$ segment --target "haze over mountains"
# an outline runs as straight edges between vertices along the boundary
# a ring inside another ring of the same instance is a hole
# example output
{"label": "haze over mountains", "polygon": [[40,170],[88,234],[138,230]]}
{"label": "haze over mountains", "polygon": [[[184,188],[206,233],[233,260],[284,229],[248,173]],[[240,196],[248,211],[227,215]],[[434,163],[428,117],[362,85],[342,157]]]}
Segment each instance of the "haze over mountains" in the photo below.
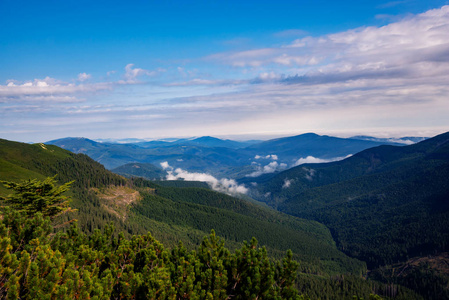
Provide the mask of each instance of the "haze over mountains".
{"label": "haze over mountains", "polygon": [[135,163],[154,165],[145,167],[157,172],[151,174],[149,178],[165,178],[161,163],[174,170],[180,169],[192,173],[206,173],[218,178],[224,178],[235,179],[247,177],[256,177],[264,174],[277,172],[305,162],[323,162],[343,159],[348,156],[368,148],[384,144],[397,145],[401,144],[386,140],[378,141],[350,138],[339,138],[308,133],[296,136],[281,138],[265,141],[250,141],[244,142],[220,139],[212,137],[203,137],[191,139],[181,139],[169,141],[164,140],[154,141],[134,141],[134,143],[125,143],[97,142],[83,138],[65,138],[47,142],[56,145],[75,153],[84,153],[102,164],[108,169],[120,168],[119,173],[147,177],[143,174],[138,173],[146,168],[136,167]]}

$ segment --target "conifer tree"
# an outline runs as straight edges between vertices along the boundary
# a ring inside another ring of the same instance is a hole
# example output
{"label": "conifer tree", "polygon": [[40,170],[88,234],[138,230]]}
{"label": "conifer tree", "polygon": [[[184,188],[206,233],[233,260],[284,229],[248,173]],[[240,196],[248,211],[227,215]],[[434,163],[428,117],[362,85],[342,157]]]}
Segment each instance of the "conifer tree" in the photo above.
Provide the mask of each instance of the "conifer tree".
{"label": "conifer tree", "polygon": [[0,181],[5,187],[14,191],[14,193],[0,199],[8,206],[17,211],[25,214],[26,216],[30,217],[34,216],[37,212],[41,212],[44,217],[50,217],[52,220],[61,215],[70,211],[74,211],[75,210],[69,207],[70,198],[63,194],[68,191],[73,181],[64,184],[60,186],[56,186],[55,176],[46,178],[43,182],[36,179],[22,181],[21,183],[4,181]]}

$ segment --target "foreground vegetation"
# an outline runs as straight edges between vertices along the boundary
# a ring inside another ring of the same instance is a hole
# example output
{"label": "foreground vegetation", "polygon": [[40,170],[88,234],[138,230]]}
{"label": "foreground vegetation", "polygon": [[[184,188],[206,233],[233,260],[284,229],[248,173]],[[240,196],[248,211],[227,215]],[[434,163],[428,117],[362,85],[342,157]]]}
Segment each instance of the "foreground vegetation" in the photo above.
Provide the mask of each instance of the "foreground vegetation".
{"label": "foreground vegetation", "polygon": [[[181,244],[169,250],[149,234],[125,237],[123,232],[116,233],[112,224],[106,226],[102,232],[98,229],[86,236],[75,221],[67,230],[55,230],[60,218],[70,210],[67,197],[63,193],[69,185],[56,186],[53,177],[42,181],[32,180],[21,183],[1,182],[16,192],[3,199],[2,213],[0,221],[0,299],[7,299],[287,299],[311,299],[307,296],[299,294],[297,287],[302,286],[303,291],[315,298],[332,299],[346,299],[352,295],[369,293],[369,299],[381,299],[370,292],[374,289],[378,292],[392,292],[381,285],[374,286],[360,278],[350,276],[345,281],[344,276],[321,280],[304,277],[295,284],[299,263],[293,260],[290,249],[281,261],[268,258],[266,247],[259,247],[255,238],[232,252],[224,246],[224,240],[217,237],[213,230],[195,250],[189,251]],[[394,290],[395,299],[412,299],[416,295],[396,286]]]}
{"label": "foreground vegetation", "polygon": [[121,234],[114,238],[114,226],[107,226],[102,234],[99,230],[88,236],[82,233],[76,224],[71,226],[68,231],[54,234],[49,218],[44,218],[40,212],[30,219],[15,211],[8,211],[0,223],[0,298],[13,299],[173,299],[225,299],[229,297],[237,299],[255,299],[259,298],[280,299],[300,299],[294,285],[298,263],[292,260],[291,252],[280,262],[276,263],[268,259],[266,249],[258,247],[255,239],[233,253],[224,247],[223,241],[215,236],[214,232],[205,238],[196,251],[188,251],[181,244],[170,251],[166,249],[150,235],[137,235],[127,239]]}
{"label": "foreground vegetation", "polygon": [[69,299],[79,298],[86,299],[173,299],[177,298],[200,299],[223,299],[231,297],[237,299],[261,298],[280,299],[300,299],[294,285],[298,263],[293,260],[291,251],[287,252],[286,257],[280,262],[275,263],[268,259],[266,249],[257,247],[256,239],[244,244],[242,248],[232,253],[224,247],[224,241],[216,237],[214,230],[204,240],[196,251],[188,251],[181,243],[169,252],[149,234],[133,236],[127,240],[121,232],[115,237],[113,225],[106,226],[102,234],[99,229],[89,236],[82,233],[76,223],[67,230],[54,233],[54,224],[58,218],[70,210],[67,197],[63,194],[68,188],[69,184],[56,187],[53,178],[48,178],[43,182],[32,180],[21,183],[1,182],[16,193],[2,199],[4,204],[0,224],[0,298],[15,299],[50,299],[54,298]]}
{"label": "foreground vegetation", "polygon": [[[364,262],[348,257],[338,250],[329,230],[320,223],[291,216],[207,189],[198,184],[186,183],[164,186],[140,179],[126,179],[112,173],[85,155],[74,154],[54,146],[39,144],[31,145],[0,140],[0,180],[14,181],[0,186],[0,197],[10,194],[7,188],[23,191],[7,197],[3,205],[10,206],[0,219],[1,253],[0,298],[8,297],[58,299],[87,298],[110,299],[121,298],[203,298],[223,299],[230,297],[270,299],[296,297],[307,299],[366,299],[380,296],[386,299],[424,299],[402,285],[413,287],[410,280],[395,281],[388,278],[388,270],[378,277],[383,283],[365,279],[366,269]],[[291,284],[282,286],[281,281],[285,279],[287,261]],[[69,208],[66,196],[72,196],[71,207],[76,208],[76,213]],[[205,252],[210,253],[210,261],[203,257]],[[235,267],[242,275],[235,277]],[[258,247],[255,237],[264,247]],[[70,225],[74,217],[79,221]],[[243,240],[252,241],[242,245]]]}

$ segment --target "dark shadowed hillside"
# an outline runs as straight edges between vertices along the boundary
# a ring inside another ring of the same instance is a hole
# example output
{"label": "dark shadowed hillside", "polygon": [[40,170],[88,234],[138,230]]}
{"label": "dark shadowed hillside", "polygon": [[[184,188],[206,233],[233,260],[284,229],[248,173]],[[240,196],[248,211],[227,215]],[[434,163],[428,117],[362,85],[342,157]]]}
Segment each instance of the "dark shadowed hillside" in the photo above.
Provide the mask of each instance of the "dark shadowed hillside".
{"label": "dark shadowed hillside", "polygon": [[325,164],[305,164],[281,173],[265,182],[259,182],[257,197],[282,211],[298,216],[315,219],[329,226],[343,250],[352,255],[369,262],[371,266],[393,262],[414,255],[424,254],[437,249],[443,250],[447,247],[448,235],[445,229],[449,204],[449,133],[413,145],[401,147],[391,146],[381,146],[363,151],[343,161]]}

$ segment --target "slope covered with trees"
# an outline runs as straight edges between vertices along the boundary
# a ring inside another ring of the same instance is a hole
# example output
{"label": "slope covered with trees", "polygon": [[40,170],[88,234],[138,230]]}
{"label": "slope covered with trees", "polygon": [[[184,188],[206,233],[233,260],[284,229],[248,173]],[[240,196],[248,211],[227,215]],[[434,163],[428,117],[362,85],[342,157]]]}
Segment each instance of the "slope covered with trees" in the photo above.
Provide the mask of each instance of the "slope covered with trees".
{"label": "slope covered with trees", "polygon": [[[389,146],[381,146],[363,151],[343,161],[326,164],[305,164],[281,173],[264,182],[259,182],[258,199],[265,202],[279,210],[298,217],[317,220],[330,228],[340,250],[367,263],[369,269],[406,261],[410,258],[436,254],[448,250],[449,244],[449,167],[449,132],[413,145],[401,147]],[[434,299],[438,299],[442,289],[447,289],[446,285],[440,285],[440,292],[432,294]],[[408,286],[417,286],[416,282]]]}
{"label": "slope covered with trees", "polygon": [[[83,154],[74,154],[55,146],[39,144],[31,145],[1,140],[1,161],[6,163],[9,167],[0,173],[8,175],[1,179],[5,180],[18,169],[23,179],[33,178],[36,173],[42,178],[56,175],[60,183],[73,181],[71,193],[73,199],[72,206],[79,211],[71,217],[78,219],[82,230],[91,232],[113,221],[118,231],[124,231],[126,235],[151,233],[168,246],[174,246],[181,240],[191,250],[201,243],[202,237],[214,229],[228,242],[231,248],[237,248],[242,241],[255,237],[266,246],[271,256],[282,257],[287,249],[293,249],[295,259],[302,260],[301,269],[320,274],[339,273],[362,274],[366,268],[362,262],[350,258],[337,250],[329,230],[319,223],[291,217],[257,205],[203,188],[186,188],[164,187],[142,179],[127,180],[106,170],[99,164]],[[110,195],[128,189],[137,196],[127,203],[126,194]],[[22,169],[31,173],[22,174]]]}
{"label": "slope covered with trees", "polygon": [[[308,294],[315,298],[346,299],[350,294],[355,299],[362,299],[357,295],[365,295],[372,299],[381,299],[370,292],[374,289],[378,291],[388,290],[388,286],[364,282],[361,278],[353,277],[345,281],[344,276],[318,281],[306,278],[298,278],[296,274],[298,263],[294,261],[290,249],[282,260],[273,260],[268,257],[266,249],[258,247],[255,237],[249,243],[245,242],[241,248],[231,252],[224,245],[224,241],[216,236],[213,230],[194,251],[189,251],[181,243],[169,250],[150,235],[134,235],[127,240],[122,232],[115,236],[113,224],[106,226],[102,232],[97,229],[89,236],[81,232],[76,222],[66,231],[55,231],[54,222],[59,215],[70,208],[66,205],[68,197],[62,194],[69,184],[57,187],[52,177],[44,181],[35,181],[18,184],[11,182],[2,182],[16,192],[2,199],[8,206],[1,206],[0,231],[0,298],[8,299],[213,299],[309,299]],[[395,287],[395,299],[420,299],[406,289]],[[300,287],[308,293],[300,296],[294,284],[297,279],[296,287]],[[32,206],[24,199],[32,199]]]}
{"label": "slope covered with trees", "polygon": [[20,213],[16,210],[7,209],[0,221],[0,298],[5,299],[223,299],[230,297],[236,299],[264,298],[279,299],[301,299],[294,285],[298,263],[292,260],[291,252],[281,261],[275,262],[269,259],[265,248],[259,248],[255,239],[232,253],[224,246],[223,240],[216,237],[214,232],[204,239],[196,251],[189,251],[180,244],[171,250],[166,249],[149,234],[134,236],[127,240],[122,233],[117,237],[113,236],[114,227],[106,226],[103,233],[98,230],[88,236],[82,233],[76,224],[65,232],[53,233],[49,217],[44,218],[40,211],[31,217]]}
{"label": "slope covered with trees", "polygon": [[[38,144],[28,144],[9,141],[0,139],[0,180],[15,181],[34,179],[43,179],[54,176],[58,182],[63,183],[74,181],[71,186],[72,206],[78,210],[76,217],[79,221],[83,229],[90,230],[97,228],[102,228],[112,220],[120,230],[126,230],[126,225],[109,212],[101,208],[100,202],[91,188],[99,188],[111,185],[125,185],[127,181],[123,178],[108,171],[100,164],[83,154],[75,154],[68,151],[52,145]],[[1,185],[0,190],[4,196],[8,191]]]}
{"label": "slope covered with trees", "polygon": [[[313,299],[346,299],[354,296],[367,298],[373,293],[392,297],[392,288],[384,284],[367,281],[360,276],[365,270],[364,263],[346,256],[338,251],[329,230],[319,223],[290,216],[189,183],[176,187],[159,185],[140,178],[126,179],[111,173],[85,155],[71,153],[57,147],[41,144],[31,145],[1,140],[0,155],[1,179],[17,181],[24,179],[37,178],[41,181],[24,181],[31,186],[44,182],[48,176],[55,176],[61,184],[74,180],[68,195],[73,198],[72,205],[79,212],[62,215],[59,224],[78,218],[78,222],[71,227],[60,232],[51,226],[51,221],[39,216],[28,218],[13,211],[4,212],[1,226],[2,234],[2,277],[1,292],[10,297],[55,294],[77,295],[82,298],[137,297],[144,295],[162,298],[182,293],[191,297],[222,299],[223,293],[235,293],[236,297],[247,298],[282,294],[277,279],[284,265],[281,261],[289,248],[293,252],[287,255],[288,260],[296,259],[299,264],[292,263],[300,272],[295,285],[300,294]],[[222,271],[216,276],[213,268],[204,268],[203,254],[212,240],[219,241],[214,235],[207,235],[213,227],[230,249],[225,249],[221,242],[217,244],[227,254],[219,265]],[[249,273],[241,272],[248,278],[230,276],[235,268],[243,267],[248,256],[258,267]],[[395,299],[421,299],[417,295],[397,284],[393,289]],[[161,265],[156,275],[142,265]],[[252,237],[256,237],[265,247],[259,249]],[[6,196],[9,192],[2,188],[1,195]],[[242,240],[253,241],[242,246]],[[129,249],[141,249],[130,254]],[[163,242],[165,246],[156,241],[153,237]],[[271,283],[263,287],[261,282]],[[129,260],[123,262],[124,254]],[[213,283],[220,278],[220,284]],[[178,262],[179,252],[183,253]],[[237,288],[242,283],[245,288]],[[185,246],[178,245],[181,240]],[[294,296],[298,293],[291,289]]]}

